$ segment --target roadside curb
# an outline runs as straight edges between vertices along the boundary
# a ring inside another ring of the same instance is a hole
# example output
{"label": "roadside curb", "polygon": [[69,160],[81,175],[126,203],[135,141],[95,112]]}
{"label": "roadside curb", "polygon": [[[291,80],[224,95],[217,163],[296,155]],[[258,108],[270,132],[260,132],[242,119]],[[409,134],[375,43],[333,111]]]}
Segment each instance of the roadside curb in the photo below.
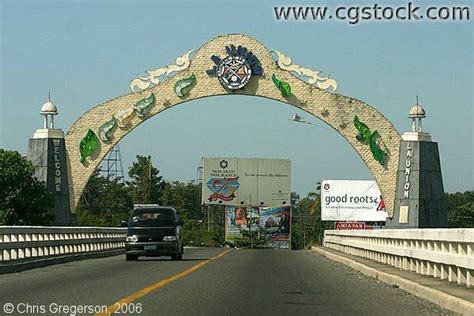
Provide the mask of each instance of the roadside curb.
{"label": "roadside curb", "polygon": [[366,275],[388,284],[396,285],[400,288],[418,297],[422,298],[453,312],[465,315],[474,315],[474,303],[465,300],[438,290],[430,288],[413,281],[385,272],[380,271],[353,260],[327,251],[319,247],[313,247],[310,249],[332,260],[346,265],[361,272]]}
{"label": "roadside curb", "polygon": [[18,262],[6,264],[0,264],[0,274],[15,273],[23,271],[57,264],[61,264],[69,262],[89,259],[93,259],[106,257],[119,255],[124,253],[124,249],[117,249],[119,250],[114,250],[102,252],[85,253],[72,255],[51,257],[37,260],[30,261]]}

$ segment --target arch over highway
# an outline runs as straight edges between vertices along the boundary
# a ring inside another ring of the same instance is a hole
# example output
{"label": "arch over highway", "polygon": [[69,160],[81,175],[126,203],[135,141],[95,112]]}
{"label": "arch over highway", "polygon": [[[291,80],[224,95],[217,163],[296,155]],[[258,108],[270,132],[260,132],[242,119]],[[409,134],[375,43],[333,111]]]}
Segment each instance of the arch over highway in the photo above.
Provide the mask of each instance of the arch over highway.
{"label": "arch over highway", "polygon": [[[336,130],[355,150],[370,170],[384,197],[389,216],[393,216],[398,170],[400,136],[390,121],[373,107],[359,100],[329,91],[337,86],[333,79],[318,77],[318,73],[297,65],[293,65],[291,59],[278,52],[272,52],[254,38],[238,34],[229,34],[212,39],[196,51],[192,60],[190,51],[177,59],[177,64],[168,66],[149,72],[147,76],[133,80],[131,86],[133,92],[127,95],[117,97],[94,107],[80,117],[70,128],[65,137],[68,161],[71,210],[75,210],[81,194],[93,172],[113,146],[140,124],[167,109],[186,102],[202,98],[223,95],[244,95],[265,98],[285,103],[303,110],[315,116]],[[236,48],[240,46],[246,49],[243,53],[251,52],[256,57],[263,72],[259,76],[255,71],[243,89],[226,89],[211,71],[216,64],[216,59],[224,58],[229,52],[226,47]],[[167,76],[172,72],[176,74],[173,78],[160,79]],[[171,138],[172,135],[156,135]]]}

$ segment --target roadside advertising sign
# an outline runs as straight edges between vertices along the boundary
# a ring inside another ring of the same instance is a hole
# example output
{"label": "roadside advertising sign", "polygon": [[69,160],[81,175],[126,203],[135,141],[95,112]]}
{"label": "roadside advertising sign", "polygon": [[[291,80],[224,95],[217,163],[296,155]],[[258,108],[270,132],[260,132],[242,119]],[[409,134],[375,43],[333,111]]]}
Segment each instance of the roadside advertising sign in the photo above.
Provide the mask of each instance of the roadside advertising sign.
{"label": "roadside advertising sign", "polygon": [[324,221],[385,221],[387,216],[385,205],[378,187],[375,181],[333,180],[323,180],[321,183],[321,219]]}

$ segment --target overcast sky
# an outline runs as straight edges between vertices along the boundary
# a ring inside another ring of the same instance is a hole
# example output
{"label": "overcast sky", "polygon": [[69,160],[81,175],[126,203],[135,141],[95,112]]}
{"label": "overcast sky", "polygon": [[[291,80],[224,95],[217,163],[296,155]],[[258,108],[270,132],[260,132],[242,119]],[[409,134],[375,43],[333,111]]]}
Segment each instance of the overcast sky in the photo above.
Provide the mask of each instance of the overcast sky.
{"label": "overcast sky", "polygon": [[[411,127],[407,115],[417,93],[428,115],[423,126],[439,144],[445,190],[451,192],[473,190],[473,22],[467,22],[364,22],[354,26],[345,21],[278,22],[273,15],[273,2],[265,1],[18,1],[1,1],[0,147],[18,151],[26,155],[28,139],[43,122],[38,112],[51,90],[52,99],[59,108],[57,125],[65,131],[82,114],[95,105],[128,93],[130,80],[147,70],[161,67],[174,62],[177,56],[191,49],[197,49],[205,42],[220,34],[241,33],[254,37],[270,49],[278,50],[290,56],[295,63],[319,70],[337,80],[339,93],[362,100],[375,107],[391,120],[400,133]],[[185,181],[196,179],[196,169],[202,156],[289,158],[292,163],[292,189],[302,195],[314,189],[319,179],[372,179],[370,172],[349,144],[336,132],[316,118],[278,102],[241,96],[207,98],[183,104],[148,120],[120,142],[124,168],[127,169],[137,154],[151,155],[165,179]],[[313,125],[299,124],[288,120],[296,111]],[[305,1],[311,5],[329,4],[334,8],[334,1]],[[277,2],[288,6],[290,0]],[[458,3],[470,6],[470,0]]]}

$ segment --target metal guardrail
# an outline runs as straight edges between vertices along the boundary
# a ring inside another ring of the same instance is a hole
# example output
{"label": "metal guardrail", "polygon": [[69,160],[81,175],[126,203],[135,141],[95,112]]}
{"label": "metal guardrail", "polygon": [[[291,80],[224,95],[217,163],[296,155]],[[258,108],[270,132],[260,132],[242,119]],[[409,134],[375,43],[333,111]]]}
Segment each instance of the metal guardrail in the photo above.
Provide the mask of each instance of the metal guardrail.
{"label": "metal guardrail", "polygon": [[473,286],[474,266],[474,229],[388,229],[384,230],[329,230],[325,231],[323,246],[353,255],[370,259],[402,269],[447,280],[451,282],[456,282],[469,288]]}
{"label": "metal guardrail", "polygon": [[105,252],[124,248],[126,233],[126,228],[83,227],[56,227],[34,226],[0,226],[0,264],[11,264],[61,256],[72,256],[80,254],[84,254]]}

